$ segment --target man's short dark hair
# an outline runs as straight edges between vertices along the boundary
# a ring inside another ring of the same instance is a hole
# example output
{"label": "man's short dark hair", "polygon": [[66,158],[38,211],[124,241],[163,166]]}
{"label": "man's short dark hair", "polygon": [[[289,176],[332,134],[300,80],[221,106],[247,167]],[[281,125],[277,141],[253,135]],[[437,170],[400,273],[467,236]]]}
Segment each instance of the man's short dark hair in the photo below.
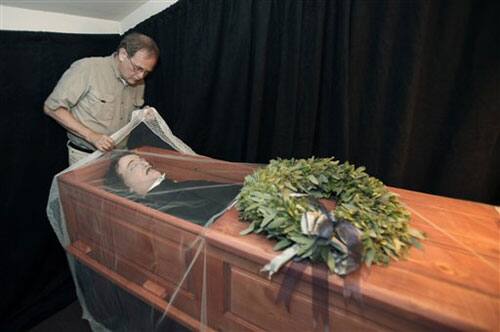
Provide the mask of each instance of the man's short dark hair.
{"label": "man's short dark hair", "polygon": [[151,38],[143,34],[137,32],[133,32],[126,35],[125,36],[118,45],[117,52],[122,48],[126,51],[129,56],[132,57],[140,50],[146,50],[149,54],[154,56],[158,59],[160,51],[155,41]]}

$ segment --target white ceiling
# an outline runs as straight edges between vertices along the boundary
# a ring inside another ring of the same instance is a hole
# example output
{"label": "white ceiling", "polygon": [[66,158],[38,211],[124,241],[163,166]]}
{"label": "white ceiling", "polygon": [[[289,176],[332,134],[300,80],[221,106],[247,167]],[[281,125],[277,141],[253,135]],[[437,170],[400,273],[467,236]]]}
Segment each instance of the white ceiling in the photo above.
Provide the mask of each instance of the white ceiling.
{"label": "white ceiling", "polygon": [[0,0],[1,5],[26,9],[37,10],[95,18],[117,21],[120,21],[134,11],[139,7],[149,1],[147,0],[37,0]]}

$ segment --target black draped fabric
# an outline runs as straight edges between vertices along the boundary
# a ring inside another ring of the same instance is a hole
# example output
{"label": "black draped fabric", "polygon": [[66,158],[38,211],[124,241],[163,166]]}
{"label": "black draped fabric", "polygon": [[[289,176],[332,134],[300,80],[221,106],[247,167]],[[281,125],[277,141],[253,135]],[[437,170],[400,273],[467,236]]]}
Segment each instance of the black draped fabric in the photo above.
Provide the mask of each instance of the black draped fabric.
{"label": "black draped fabric", "polygon": [[367,167],[368,172],[390,185],[437,194],[493,203],[500,203],[500,82],[500,26],[497,22],[500,6],[499,1],[347,1],[248,0],[243,1],[181,0],[173,6],[138,25],[135,30],[145,32],[157,40],[162,51],[160,65],[150,78],[147,94],[148,103],[157,107],[174,131],[198,152],[223,159],[264,163],[275,157],[333,156]]}
{"label": "black draped fabric", "polygon": [[0,65],[0,102],[2,113],[0,124],[2,167],[0,205],[2,266],[0,276],[0,331],[23,330],[65,306],[75,299],[74,289],[64,252],[51,228],[45,211],[51,180],[56,173],[67,167],[66,131],[43,113],[43,102],[50,93],[60,77],[73,61],[83,57],[106,55],[113,53],[119,40],[119,35],[97,35],[7,31],[0,31],[1,60]]}
{"label": "black draped fabric", "polygon": [[124,290],[83,264],[76,261],[74,266],[83,297],[86,299],[87,308],[92,317],[104,327],[110,331],[133,332],[165,331],[182,332],[189,332],[189,330],[172,319],[162,318],[163,312],[157,310],[137,297]]}

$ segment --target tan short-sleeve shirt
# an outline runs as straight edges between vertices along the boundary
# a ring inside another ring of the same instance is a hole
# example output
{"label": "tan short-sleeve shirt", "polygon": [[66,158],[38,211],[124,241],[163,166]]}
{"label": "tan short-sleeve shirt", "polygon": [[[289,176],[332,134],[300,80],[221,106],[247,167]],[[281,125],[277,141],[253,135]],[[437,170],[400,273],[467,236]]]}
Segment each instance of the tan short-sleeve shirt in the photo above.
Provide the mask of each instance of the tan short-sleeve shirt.
{"label": "tan short-sleeve shirt", "polygon": [[[144,102],[144,81],[135,86],[127,85],[121,78],[117,65],[118,59],[113,55],[106,57],[97,57],[85,58],[74,62],[61,78],[54,89],[45,102],[45,106],[52,111],[62,107],[68,109],[80,122],[93,131],[103,134],[110,135],[129,122],[132,111],[141,107]],[[83,139],[68,132],[68,137],[74,144],[88,149],[96,150],[91,144]],[[126,146],[126,142],[122,142],[117,146],[122,147]]]}

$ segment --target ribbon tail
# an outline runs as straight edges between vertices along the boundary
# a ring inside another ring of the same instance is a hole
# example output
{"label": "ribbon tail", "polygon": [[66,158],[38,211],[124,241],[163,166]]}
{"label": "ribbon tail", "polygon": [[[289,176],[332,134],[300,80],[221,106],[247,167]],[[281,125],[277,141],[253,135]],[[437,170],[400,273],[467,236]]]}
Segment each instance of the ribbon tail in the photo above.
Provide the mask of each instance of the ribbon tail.
{"label": "ribbon tail", "polygon": [[275,257],[261,269],[261,272],[268,272],[268,278],[271,279],[272,275],[278,271],[283,265],[289,261],[297,254],[299,247],[298,245],[294,245],[285,250],[279,255]]}

